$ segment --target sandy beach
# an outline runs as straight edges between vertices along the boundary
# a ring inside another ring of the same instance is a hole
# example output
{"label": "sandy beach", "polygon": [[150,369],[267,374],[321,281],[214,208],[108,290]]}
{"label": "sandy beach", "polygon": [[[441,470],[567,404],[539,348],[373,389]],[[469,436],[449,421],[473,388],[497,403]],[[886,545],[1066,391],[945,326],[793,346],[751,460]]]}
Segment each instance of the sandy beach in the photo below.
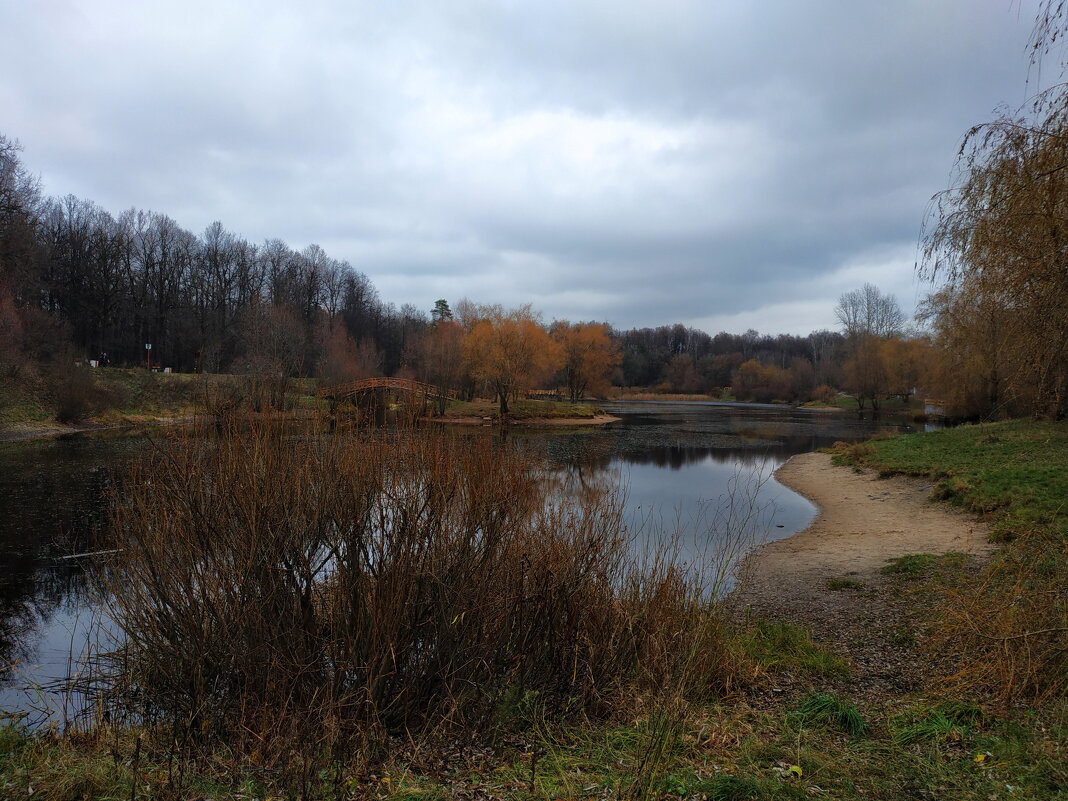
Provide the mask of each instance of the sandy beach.
{"label": "sandy beach", "polygon": [[[851,658],[855,668],[854,681],[876,691],[879,687],[898,690],[912,686],[918,666],[888,638],[907,612],[900,607],[902,600],[883,590],[889,578],[880,571],[890,560],[907,554],[960,552],[983,560],[992,550],[988,527],[972,515],[929,499],[934,488],[932,481],[903,477],[879,478],[874,471],[857,472],[853,468],[834,465],[828,454],[808,453],[793,457],[775,473],[777,480],[816,503],[820,511],[811,525],[796,535],[760,546],[744,563],[734,597],[739,609],[757,617],[795,622],[808,627],[819,640],[830,643]],[[847,579],[856,583],[857,590],[834,590],[827,583],[832,579]]]}
{"label": "sandy beach", "polygon": [[976,520],[974,516],[931,501],[932,481],[902,477],[880,478],[872,471],[857,473],[853,468],[833,465],[829,454],[809,453],[793,457],[775,473],[777,480],[815,503],[820,511],[810,526],[794,536],[763,545],[750,560],[753,580],[803,577],[813,580],[840,576],[852,570],[862,574],[883,567],[887,561],[905,554],[957,552],[982,555],[991,552],[988,527]]}

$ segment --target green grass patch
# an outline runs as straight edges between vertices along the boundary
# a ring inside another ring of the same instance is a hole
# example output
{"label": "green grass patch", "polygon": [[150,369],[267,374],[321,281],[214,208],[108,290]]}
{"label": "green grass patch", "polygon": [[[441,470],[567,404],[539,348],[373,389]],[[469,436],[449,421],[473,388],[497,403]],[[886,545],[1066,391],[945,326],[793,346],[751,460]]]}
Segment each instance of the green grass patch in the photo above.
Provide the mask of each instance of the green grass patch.
{"label": "green grass patch", "polygon": [[881,568],[881,572],[911,578],[916,578],[922,575],[929,569],[936,558],[935,554],[923,553],[919,554],[908,554],[889,560],[888,564]]}
{"label": "green grass patch", "polygon": [[[922,412],[923,407],[922,402],[913,397],[907,402],[898,397],[886,399],[881,399],[879,403],[879,410],[883,412]],[[856,398],[850,395],[837,395],[828,402],[810,402],[803,405],[814,408],[839,408],[853,410],[858,410],[858,404]],[[870,402],[866,401],[864,407],[868,411],[871,407]]]}
{"label": "green grass patch", "polygon": [[821,725],[846,733],[853,737],[863,736],[867,730],[867,723],[857,708],[834,693],[820,692],[812,692],[803,701],[797,711],[798,718],[805,723]]}
{"label": "green grass patch", "polygon": [[1005,536],[1015,536],[1039,527],[1050,527],[1062,535],[1068,534],[1068,421],[1042,422],[1017,420],[989,424],[962,426],[935,432],[912,434],[865,443],[859,448],[842,450],[836,457],[839,461],[862,464],[878,469],[884,474],[904,474],[929,477],[938,481],[936,496],[978,513],[995,513],[996,527]]}
{"label": "green grass patch", "polygon": [[815,642],[804,628],[787,622],[773,622],[758,620],[746,631],[740,635],[740,644],[743,650],[757,665],[772,671],[796,671],[813,676],[831,677],[848,675],[849,667],[846,661],[825,646]]}
{"label": "green grass patch", "polygon": [[[543,419],[591,419],[597,415],[599,410],[590,404],[574,404],[565,402],[522,399],[510,402],[508,417],[514,420]],[[499,403],[482,399],[477,399],[471,402],[450,401],[445,414],[445,418],[497,418],[499,414]]]}

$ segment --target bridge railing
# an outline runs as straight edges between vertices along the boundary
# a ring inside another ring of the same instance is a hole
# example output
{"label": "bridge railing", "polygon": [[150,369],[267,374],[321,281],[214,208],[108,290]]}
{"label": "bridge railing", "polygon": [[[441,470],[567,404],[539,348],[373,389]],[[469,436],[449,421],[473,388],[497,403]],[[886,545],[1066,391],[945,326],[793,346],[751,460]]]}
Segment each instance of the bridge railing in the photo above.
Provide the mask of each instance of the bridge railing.
{"label": "bridge railing", "polygon": [[451,398],[455,397],[455,392],[447,390],[422,382],[409,379],[386,377],[372,377],[321,388],[317,392],[318,397],[337,399],[377,389],[390,389],[397,390],[434,397],[442,397]]}

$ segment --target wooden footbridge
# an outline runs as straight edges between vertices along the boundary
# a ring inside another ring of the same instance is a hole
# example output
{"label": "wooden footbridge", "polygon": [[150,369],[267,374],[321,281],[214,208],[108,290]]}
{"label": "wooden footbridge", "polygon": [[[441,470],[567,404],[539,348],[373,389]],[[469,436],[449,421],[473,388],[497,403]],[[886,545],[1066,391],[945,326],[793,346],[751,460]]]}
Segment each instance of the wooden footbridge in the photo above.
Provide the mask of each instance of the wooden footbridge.
{"label": "wooden footbridge", "polygon": [[455,392],[445,391],[438,387],[421,382],[402,378],[380,377],[373,377],[320,388],[317,393],[318,397],[327,398],[335,402],[347,399],[355,400],[361,395],[382,390],[388,390],[399,391],[431,398],[446,399],[455,398]]}

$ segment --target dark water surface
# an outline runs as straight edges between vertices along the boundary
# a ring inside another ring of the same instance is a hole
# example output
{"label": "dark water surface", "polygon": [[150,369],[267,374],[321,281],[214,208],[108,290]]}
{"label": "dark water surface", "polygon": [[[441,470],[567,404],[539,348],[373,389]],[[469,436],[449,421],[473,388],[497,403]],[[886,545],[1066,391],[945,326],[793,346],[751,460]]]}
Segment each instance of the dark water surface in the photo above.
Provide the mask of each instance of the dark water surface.
{"label": "dark water surface", "polygon": [[[621,402],[603,406],[622,421],[595,429],[540,431],[517,429],[508,435],[544,452],[557,468],[562,487],[577,491],[593,485],[622,484],[630,526],[638,532],[677,532],[685,555],[695,558],[715,547],[729,515],[745,521],[747,542],[788,536],[808,524],[816,511],[810,503],[776,483],[770,473],[790,456],[841,441],[862,440],[883,429],[907,430],[899,424],[858,419],[856,415],[742,404]],[[62,699],[50,690],[65,679],[96,633],[104,629],[88,598],[86,571],[92,569],[93,557],[75,556],[97,550],[107,515],[106,490],[130,458],[165,447],[159,433],[142,436],[109,433],[0,444],[0,713],[28,714],[29,723],[63,718]]]}

